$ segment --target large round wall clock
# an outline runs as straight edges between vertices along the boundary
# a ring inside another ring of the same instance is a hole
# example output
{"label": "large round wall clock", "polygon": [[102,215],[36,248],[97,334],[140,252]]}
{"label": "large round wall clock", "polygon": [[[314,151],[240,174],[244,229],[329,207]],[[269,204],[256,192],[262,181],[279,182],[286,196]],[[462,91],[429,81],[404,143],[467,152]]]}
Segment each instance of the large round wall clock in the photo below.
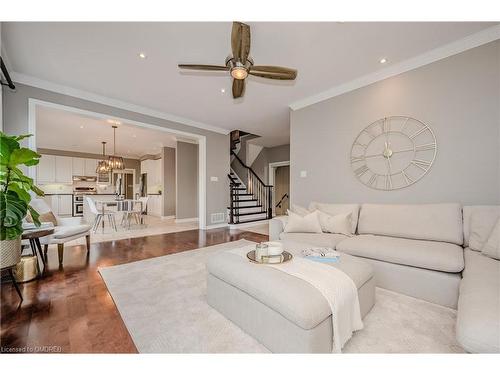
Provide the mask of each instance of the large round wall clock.
{"label": "large round wall clock", "polygon": [[406,187],[415,183],[428,173],[435,159],[437,151],[437,144],[435,136],[431,128],[419,120],[404,116],[391,116],[373,122],[360,132],[353,144],[351,150],[351,165],[355,175],[359,181],[371,188],[379,190],[394,190]]}

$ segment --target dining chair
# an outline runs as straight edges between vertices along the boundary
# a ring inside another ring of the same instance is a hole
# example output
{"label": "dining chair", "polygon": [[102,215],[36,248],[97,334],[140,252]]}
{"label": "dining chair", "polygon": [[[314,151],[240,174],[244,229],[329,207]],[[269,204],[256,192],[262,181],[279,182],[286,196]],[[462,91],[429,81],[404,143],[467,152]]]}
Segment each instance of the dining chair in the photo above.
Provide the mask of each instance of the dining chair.
{"label": "dining chair", "polygon": [[140,202],[140,207],[139,211],[136,211],[136,214],[141,224],[144,224],[144,219],[146,215],[147,217],[147,206],[149,199],[149,197],[147,196],[145,197],[141,197],[137,200]]}
{"label": "dining chair", "polygon": [[85,197],[87,203],[91,213],[95,216],[94,224],[92,229],[94,233],[98,230],[99,225],[104,218],[106,216],[110,224],[116,232],[117,228],[115,218],[115,212],[110,210],[98,210],[96,205],[94,201],[89,197]]}

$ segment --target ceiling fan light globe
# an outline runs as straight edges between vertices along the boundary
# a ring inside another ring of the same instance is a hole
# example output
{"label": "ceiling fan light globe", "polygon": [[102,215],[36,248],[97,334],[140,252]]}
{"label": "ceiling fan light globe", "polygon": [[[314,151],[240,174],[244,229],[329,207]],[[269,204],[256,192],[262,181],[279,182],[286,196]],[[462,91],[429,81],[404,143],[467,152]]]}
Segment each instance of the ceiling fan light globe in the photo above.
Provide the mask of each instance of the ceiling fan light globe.
{"label": "ceiling fan light globe", "polygon": [[244,79],[248,76],[248,72],[246,68],[242,67],[235,67],[231,69],[231,76],[235,79],[243,80]]}

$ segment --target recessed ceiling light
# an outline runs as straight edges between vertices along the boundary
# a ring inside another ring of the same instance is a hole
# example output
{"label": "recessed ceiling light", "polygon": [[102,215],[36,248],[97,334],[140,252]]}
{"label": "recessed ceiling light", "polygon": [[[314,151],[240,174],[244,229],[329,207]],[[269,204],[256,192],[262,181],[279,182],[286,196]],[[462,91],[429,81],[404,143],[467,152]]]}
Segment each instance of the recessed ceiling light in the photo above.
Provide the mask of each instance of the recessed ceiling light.
{"label": "recessed ceiling light", "polygon": [[143,52],[141,52],[137,55],[142,59],[146,59],[147,57],[145,53]]}
{"label": "recessed ceiling light", "polygon": [[134,134],[131,136],[134,138],[136,138],[136,135]]}
{"label": "recessed ceiling light", "polygon": [[81,124],[80,129],[83,129],[85,127],[82,125]]}
{"label": "recessed ceiling light", "polygon": [[382,64],[385,64],[387,61],[387,59],[385,58],[383,58],[378,61]]}
{"label": "recessed ceiling light", "polygon": [[226,92],[225,88],[221,88],[221,91],[220,89],[221,93],[225,93]]}

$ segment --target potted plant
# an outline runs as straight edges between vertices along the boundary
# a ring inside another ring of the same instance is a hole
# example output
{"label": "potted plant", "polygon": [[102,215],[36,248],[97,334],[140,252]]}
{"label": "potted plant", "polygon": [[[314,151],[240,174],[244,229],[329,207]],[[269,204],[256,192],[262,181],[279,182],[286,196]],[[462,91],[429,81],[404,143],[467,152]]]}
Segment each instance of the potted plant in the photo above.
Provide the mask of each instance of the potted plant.
{"label": "potted plant", "polygon": [[9,136],[0,131],[0,242],[0,246],[2,262],[2,267],[7,267],[6,262],[10,262],[9,265],[16,264],[15,260],[19,261],[21,250],[22,221],[29,211],[36,226],[40,226],[39,215],[29,204],[31,200],[31,191],[40,196],[44,195],[43,191],[34,185],[33,179],[25,175],[19,167],[23,165],[27,167],[37,165],[41,155],[30,149],[22,147],[19,142],[24,139],[32,135]]}

